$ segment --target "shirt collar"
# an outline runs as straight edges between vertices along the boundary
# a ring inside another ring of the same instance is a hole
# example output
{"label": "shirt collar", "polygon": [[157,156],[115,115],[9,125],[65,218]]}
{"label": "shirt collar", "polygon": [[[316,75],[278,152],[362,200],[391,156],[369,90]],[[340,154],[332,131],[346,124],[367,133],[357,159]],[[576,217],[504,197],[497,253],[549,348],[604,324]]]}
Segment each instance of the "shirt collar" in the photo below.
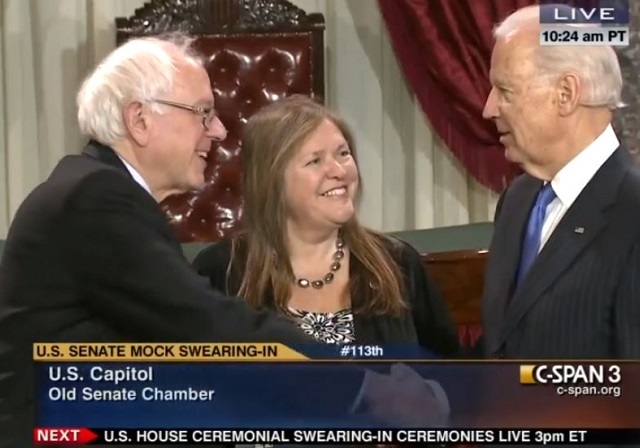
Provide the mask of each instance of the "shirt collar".
{"label": "shirt collar", "polygon": [[611,155],[613,154],[620,144],[610,123],[605,130],[589,145],[560,170],[551,181],[552,187],[558,198],[565,207],[570,207],[575,200],[595,174]]}
{"label": "shirt collar", "polygon": [[135,181],[151,195],[152,195],[150,188],[144,179],[136,169],[131,165],[122,157],[118,153],[118,156],[129,172]]}

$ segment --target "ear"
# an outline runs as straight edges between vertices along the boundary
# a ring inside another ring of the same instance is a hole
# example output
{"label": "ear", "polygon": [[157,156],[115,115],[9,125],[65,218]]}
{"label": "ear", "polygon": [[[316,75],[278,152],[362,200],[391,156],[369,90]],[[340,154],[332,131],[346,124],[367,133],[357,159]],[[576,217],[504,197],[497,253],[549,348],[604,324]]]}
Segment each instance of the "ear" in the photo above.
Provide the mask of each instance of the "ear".
{"label": "ear", "polygon": [[135,141],[137,145],[143,147],[147,145],[149,140],[150,121],[149,110],[143,106],[143,104],[139,102],[133,102],[124,107],[123,112],[123,123],[129,134],[131,139]]}
{"label": "ear", "polygon": [[560,114],[562,116],[568,116],[580,106],[582,93],[582,84],[580,78],[576,75],[572,73],[568,73],[561,77],[558,83],[558,102]]}

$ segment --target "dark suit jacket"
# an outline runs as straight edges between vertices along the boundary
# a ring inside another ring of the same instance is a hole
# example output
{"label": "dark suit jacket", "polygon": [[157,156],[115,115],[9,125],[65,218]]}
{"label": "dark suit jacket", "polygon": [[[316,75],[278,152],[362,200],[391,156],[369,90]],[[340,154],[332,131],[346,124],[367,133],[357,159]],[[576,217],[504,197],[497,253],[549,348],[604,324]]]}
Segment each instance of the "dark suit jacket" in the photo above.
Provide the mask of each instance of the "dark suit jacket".
{"label": "dark suit jacket", "polygon": [[504,194],[496,214],[494,235],[490,248],[484,292],[483,319],[485,354],[489,357],[567,359],[640,358],[640,176],[625,148],[619,148],[598,171],[569,209],[543,248],[522,284],[514,292],[514,282],[528,216],[542,182],[527,175],[518,177]]}
{"label": "dark suit jacket", "polygon": [[[271,313],[252,310],[241,300],[229,298],[216,291],[191,267],[157,203],[130,175],[112,149],[91,141],[82,155],[68,156],[61,160],[48,179],[31,193],[19,208],[9,231],[2,260],[2,276],[0,280],[0,440],[9,446],[13,437],[17,446],[29,446],[33,424],[34,391],[35,385],[31,343],[36,342],[193,342],[202,341],[219,342],[268,341],[290,343],[311,341],[289,321]],[[345,370],[344,375],[354,375],[353,381],[337,396],[346,410],[353,404],[363,373]],[[303,396],[321,388],[305,388]]]}
{"label": "dark suit jacket", "polygon": [[[418,253],[407,243],[396,239],[384,238],[383,243],[387,248],[391,257],[396,261],[405,278],[405,288],[409,310],[404,316],[366,315],[354,313],[355,336],[358,344],[419,344],[433,354],[445,357],[453,357],[459,352],[459,344],[454,325],[445,303],[424,270]],[[242,267],[234,266],[227,277],[230,260],[231,241],[227,240],[210,246],[202,250],[194,260],[193,265],[198,272],[207,277],[214,288],[235,295],[239,289],[242,275]],[[353,256],[350,263],[350,271],[354,272],[362,268],[361,263]],[[363,295],[353,290],[351,294],[354,304],[359,304],[358,299]],[[266,303],[273,303],[273,296],[266,298]]]}

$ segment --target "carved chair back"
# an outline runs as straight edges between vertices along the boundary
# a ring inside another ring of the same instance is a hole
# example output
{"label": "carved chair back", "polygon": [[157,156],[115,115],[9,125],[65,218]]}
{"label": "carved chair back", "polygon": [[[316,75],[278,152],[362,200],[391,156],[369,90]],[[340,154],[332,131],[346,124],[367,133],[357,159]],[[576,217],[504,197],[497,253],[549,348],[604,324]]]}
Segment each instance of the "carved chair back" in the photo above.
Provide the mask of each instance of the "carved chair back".
{"label": "carved chair back", "polygon": [[201,190],[169,197],[162,205],[181,242],[204,241],[214,242],[233,235],[239,230],[242,222],[243,198],[241,187],[241,134],[245,121],[261,107],[292,94],[304,94],[324,101],[324,17],[319,13],[309,14],[285,0],[152,0],[130,17],[116,19],[117,44],[133,37],[157,35],[175,32],[185,33],[196,38],[196,46],[205,57],[217,110],[221,120],[228,130],[228,137],[224,142],[212,144],[205,173],[206,184]]}

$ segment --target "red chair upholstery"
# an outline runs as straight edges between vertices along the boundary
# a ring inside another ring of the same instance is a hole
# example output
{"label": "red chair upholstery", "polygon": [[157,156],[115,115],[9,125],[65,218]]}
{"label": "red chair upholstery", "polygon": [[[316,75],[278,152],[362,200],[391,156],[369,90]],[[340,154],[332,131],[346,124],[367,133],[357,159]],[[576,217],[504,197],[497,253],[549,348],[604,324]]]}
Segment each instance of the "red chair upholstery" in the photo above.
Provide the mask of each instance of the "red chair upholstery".
{"label": "red chair upholstery", "polygon": [[228,138],[220,144],[213,144],[205,173],[206,185],[201,191],[169,197],[162,205],[181,242],[204,241],[217,241],[238,232],[242,219],[243,199],[241,188],[241,171],[242,163],[240,141],[243,126],[247,119],[261,107],[291,94],[305,94],[322,100],[324,95],[324,17],[320,14],[308,14],[285,0],[153,0],[138,10],[131,18],[116,18],[117,38],[118,44],[134,36],[155,35],[173,31],[185,32],[196,37],[196,45],[206,58],[206,67],[210,77],[216,105],[221,120],[228,130]]}

